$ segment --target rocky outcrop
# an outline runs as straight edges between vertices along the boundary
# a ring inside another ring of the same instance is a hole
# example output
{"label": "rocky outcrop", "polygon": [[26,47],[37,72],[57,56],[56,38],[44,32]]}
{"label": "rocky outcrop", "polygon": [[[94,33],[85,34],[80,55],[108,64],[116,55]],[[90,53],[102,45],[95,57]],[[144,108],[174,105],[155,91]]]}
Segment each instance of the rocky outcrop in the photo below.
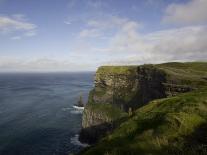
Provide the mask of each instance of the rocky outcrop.
{"label": "rocky outcrop", "polygon": [[89,100],[89,103],[104,104],[111,104],[118,107],[123,110],[127,110],[127,109],[131,102],[137,100],[134,98],[136,98],[138,90],[138,80],[137,67],[100,67],[97,72],[96,74],[95,81],[95,87],[91,92]]}
{"label": "rocky outcrop", "polygon": [[[80,140],[91,143],[94,142],[107,132],[112,130],[118,120],[122,119],[130,109],[134,110],[146,104],[152,100],[176,95],[176,94],[190,91],[198,86],[197,82],[202,84],[204,80],[193,77],[189,77],[184,74],[182,70],[176,69],[168,65],[161,64],[163,65],[153,65],[131,66],[106,66],[100,67],[96,73],[95,80],[95,85],[94,89],[90,93],[88,103],[85,108],[83,115],[82,124],[83,128],[80,135]],[[196,83],[196,87],[192,84],[195,82]]]}
{"label": "rocky outcrop", "polygon": [[82,120],[82,124],[83,128],[81,133],[80,134],[80,138],[82,142],[92,143],[96,141],[102,137],[108,132],[112,131],[117,124],[119,123],[118,121],[126,116],[126,113],[125,113],[118,108],[115,107],[110,104],[95,104],[91,103],[93,104],[87,104],[83,114]]}
{"label": "rocky outcrop", "polygon": [[137,105],[135,105],[135,108],[139,107],[154,99],[162,98],[167,96],[165,90],[166,92],[165,86],[162,84],[166,82],[166,76],[165,72],[151,65],[143,65],[145,66],[140,66],[137,68],[139,85],[138,84],[137,101]]}

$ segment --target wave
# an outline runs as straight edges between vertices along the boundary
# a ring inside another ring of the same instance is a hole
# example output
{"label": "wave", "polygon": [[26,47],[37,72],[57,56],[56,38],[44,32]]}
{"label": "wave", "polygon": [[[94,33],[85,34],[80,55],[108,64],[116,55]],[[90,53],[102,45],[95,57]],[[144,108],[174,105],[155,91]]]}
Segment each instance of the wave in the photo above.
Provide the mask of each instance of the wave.
{"label": "wave", "polygon": [[72,107],[78,110],[84,110],[84,107],[75,106],[75,105]]}
{"label": "wave", "polygon": [[84,107],[73,106],[71,107],[75,110],[71,110],[70,113],[73,114],[82,114],[84,109]]}
{"label": "wave", "polygon": [[79,134],[74,135],[76,136],[70,138],[70,140],[71,144],[83,147],[89,147],[90,145],[86,143],[81,143],[79,140]]}

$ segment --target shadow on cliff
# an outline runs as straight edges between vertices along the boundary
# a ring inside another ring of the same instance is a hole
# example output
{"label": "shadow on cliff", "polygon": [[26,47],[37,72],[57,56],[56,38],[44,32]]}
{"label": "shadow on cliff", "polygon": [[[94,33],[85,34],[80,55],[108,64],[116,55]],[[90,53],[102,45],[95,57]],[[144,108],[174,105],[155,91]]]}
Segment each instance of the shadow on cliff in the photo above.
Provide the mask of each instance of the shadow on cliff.
{"label": "shadow on cliff", "polygon": [[82,128],[80,132],[79,140],[83,143],[87,143],[91,145],[96,143],[102,138],[109,134],[123,122],[127,121],[130,117],[123,117],[121,118],[109,123],[104,123],[97,125],[92,126],[87,128]]}
{"label": "shadow on cliff", "polygon": [[[130,109],[134,111],[139,108],[145,105],[150,101],[155,99],[164,98],[166,97],[166,91],[165,87],[163,83],[166,83],[166,74],[162,71],[150,65],[146,65],[146,66],[137,69],[138,77],[135,78],[137,78],[139,82],[136,89],[137,91],[134,95],[130,96],[128,101],[126,103],[125,98],[121,97],[119,93],[123,91],[122,96],[128,96],[126,95],[130,93],[122,90],[123,89],[114,90],[113,96],[113,100],[112,105],[121,109],[125,112],[129,112],[129,108]],[[103,137],[110,133],[118,126],[124,121],[125,121],[130,117],[126,117],[114,121],[110,123],[104,123],[86,128],[81,129],[79,140],[82,142],[92,144],[96,143],[99,140]]]}
{"label": "shadow on cliff", "polygon": [[[95,148],[91,153],[94,154],[102,154],[106,153],[105,151],[115,148],[115,152],[120,155],[131,155],[144,154],[148,154],[150,151],[150,154],[163,155],[185,155],[189,154],[190,155],[206,155],[207,153],[207,125],[206,123],[202,124],[195,129],[190,135],[182,137],[181,139],[175,139],[167,145],[169,146],[164,146],[160,147],[159,145],[155,146],[155,150],[152,148],[148,148],[148,146],[143,147],[131,148],[129,149],[126,144],[135,143],[134,139],[135,135],[138,135],[149,129],[155,128],[159,127],[162,123],[162,117],[165,117],[165,115],[161,115],[163,116],[158,117],[154,123],[153,124],[149,121],[150,122],[143,122],[144,126],[130,135],[122,136],[124,137],[119,137],[114,139],[109,143],[106,141],[102,143],[104,145]],[[85,153],[92,148],[94,147],[92,146],[81,151],[79,154],[83,154]],[[182,139],[183,143],[183,145],[175,145],[172,143],[177,143],[178,141]],[[136,143],[139,143],[138,139]]]}

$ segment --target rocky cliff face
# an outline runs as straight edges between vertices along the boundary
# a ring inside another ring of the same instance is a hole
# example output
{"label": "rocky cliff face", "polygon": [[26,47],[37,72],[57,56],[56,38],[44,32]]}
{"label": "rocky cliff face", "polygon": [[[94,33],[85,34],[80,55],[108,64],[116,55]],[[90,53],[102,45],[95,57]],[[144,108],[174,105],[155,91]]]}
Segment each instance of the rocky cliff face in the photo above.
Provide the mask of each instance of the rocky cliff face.
{"label": "rocky cliff face", "polygon": [[[162,98],[169,96],[173,96],[179,93],[188,92],[197,87],[207,80],[201,78],[203,76],[195,77],[189,76],[180,69],[168,64],[163,64],[159,65],[153,65],[131,66],[110,66],[100,67],[96,73],[95,80],[95,85],[94,89],[90,93],[88,103],[85,108],[83,115],[82,124],[83,128],[80,135],[80,139],[83,141],[92,143],[98,139],[107,132],[112,130],[114,126],[114,122],[117,122],[125,116],[129,109],[135,110],[139,107],[144,105],[150,101],[155,99]],[[197,74],[195,71],[195,75]]]}
{"label": "rocky cliff face", "polygon": [[80,135],[80,140],[84,142],[90,143],[94,143],[95,142],[102,137],[108,132],[112,131],[117,124],[120,119],[125,117],[127,115],[123,111],[118,108],[117,108],[110,104],[99,104],[89,103],[91,104],[87,104],[83,114],[82,120],[82,124],[83,128]]}
{"label": "rocky cliff face", "polygon": [[89,100],[89,103],[104,104],[111,104],[118,107],[123,110],[127,110],[128,107],[132,101],[134,101],[137,95],[139,82],[138,80],[137,67],[100,67],[97,72],[96,74],[95,81],[95,87],[91,92]]}

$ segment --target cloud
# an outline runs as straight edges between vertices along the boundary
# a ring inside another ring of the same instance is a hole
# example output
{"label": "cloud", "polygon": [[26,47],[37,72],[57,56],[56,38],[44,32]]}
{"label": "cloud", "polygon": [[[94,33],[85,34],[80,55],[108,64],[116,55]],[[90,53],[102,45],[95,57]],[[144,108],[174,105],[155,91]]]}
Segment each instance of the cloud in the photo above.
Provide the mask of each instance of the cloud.
{"label": "cloud", "polygon": [[97,29],[84,29],[86,30],[82,30],[79,34],[79,37],[83,38],[87,38],[91,37],[92,38],[99,37],[101,35],[99,30]]}
{"label": "cloud", "polygon": [[10,38],[13,40],[20,40],[22,38],[19,36],[14,36]]}
{"label": "cloud", "polygon": [[67,25],[71,25],[73,23],[69,21],[65,21],[63,22]]}
{"label": "cloud", "polygon": [[[87,37],[91,38],[95,38],[102,37],[102,38],[108,34],[113,31],[118,31],[124,27],[126,28],[126,24],[127,25],[130,23],[128,19],[124,18],[120,18],[116,16],[111,16],[108,15],[101,19],[96,19],[88,20],[87,23],[86,28],[82,30],[79,34],[79,37],[83,38],[87,38]],[[139,26],[141,25],[137,23],[133,23],[137,28],[138,24]],[[132,22],[131,23],[132,25]]]}
{"label": "cloud", "polygon": [[[91,20],[86,23],[89,25],[89,31],[94,29],[102,35],[97,35],[94,39],[94,43],[89,42],[88,38],[92,36],[85,35],[85,44],[88,43],[88,48],[78,48],[79,54],[82,49],[82,53],[91,53],[95,54],[100,61],[100,65],[107,64],[120,64],[118,65],[128,64],[158,63],[170,61],[178,61],[207,60],[207,26],[203,25],[187,26],[148,33],[141,33],[142,26],[139,22],[131,20],[125,18],[113,17],[114,20],[109,19],[103,20]],[[112,30],[113,32],[101,48],[97,43],[96,43],[98,39],[102,38],[103,36],[107,36],[107,32]],[[76,47],[81,47],[82,43]]]}
{"label": "cloud", "polygon": [[128,22],[128,19],[126,18],[121,18],[117,16],[108,15],[103,18],[101,19],[88,20],[87,24],[88,24],[89,27],[92,27],[102,29],[108,29],[116,27],[116,28],[120,28],[124,23]]}
{"label": "cloud", "polygon": [[32,36],[36,35],[36,30],[37,26],[34,24],[30,23],[26,20],[24,15],[18,14],[14,15],[10,16],[12,17],[6,16],[2,16],[1,14],[0,19],[0,33],[5,34],[9,34],[18,32],[21,33],[25,34],[25,36]]}
{"label": "cloud", "polygon": [[26,32],[24,35],[28,37],[31,37],[36,35],[36,32],[34,31],[28,31],[30,32]]}
{"label": "cloud", "polygon": [[155,63],[165,62],[170,61],[182,61],[203,60],[207,61],[207,26],[190,26],[192,27],[187,27],[171,29],[167,30],[159,31],[151,33],[145,35],[138,33],[134,27],[131,27],[125,31],[118,34],[112,38],[110,47],[108,48],[108,52],[113,52],[122,54],[122,58],[116,58],[112,61],[129,64]]}
{"label": "cloud", "polygon": [[69,0],[68,4],[67,5],[69,9],[73,9],[78,6],[79,8],[81,4],[82,9],[83,8],[86,8],[98,10],[96,9],[103,9],[101,8],[106,7],[108,6],[106,2],[102,0]]}
{"label": "cloud", "polygon": [[183,4],[177,4],[175,3],[171,4],[166,8],[164,17],[163,18],[163,22],[167,23],[180,24],[186,25],[191,24],[200,24],[207,23],[207,1],[205,0],[192,0],[188,2]]}
{"label": "cloud", "polygon": [[106,6],[106,2],[105,4],[103,0],[88,0],[87,3],[88,6],[96,9],[103,8],[101,7]]}
{"label": "cloud", "polygon": [[[5,71],[72,71],[95,70],[95,68],[101,65],[134,65],[148,63],[159,63],[171,61],[189,61],[198,60],[207,61],[207,26],[203,25],[189,26],[178,28],[168,29],[145,34],[141,33],[139,22],[127,19],[123,19],[116,17],[119,22],[110,23],[111,19],[107,19],[110,21],[91,20],[87,22],[87,24],[101,32],[105,32],[112,29],[115,32],[106,40],[101,47],[97,43],[102,36],[98,36],[94,38],[94,42],[89,41],[90,36],[85,35],[84,39],[77,40],[76,44],[73,44],[72,52],[68,55],[68,59],[63,60],[49,59],[43,58],[32,60],[12,58],[4,58],[0,57],[0,71]],[[105,25],[101,25],[102,21]]]}
{"label": "cloud", "polygon": [[3,71],[39,71],[80,71],[88,70],[92,70],[96,69],[88,64],[75,63],[75,62],[68,60],[58,60],[45,58],[41,58],[33,60],[27,60],[15,58],[4,57],[0,57],[0,70]]}

